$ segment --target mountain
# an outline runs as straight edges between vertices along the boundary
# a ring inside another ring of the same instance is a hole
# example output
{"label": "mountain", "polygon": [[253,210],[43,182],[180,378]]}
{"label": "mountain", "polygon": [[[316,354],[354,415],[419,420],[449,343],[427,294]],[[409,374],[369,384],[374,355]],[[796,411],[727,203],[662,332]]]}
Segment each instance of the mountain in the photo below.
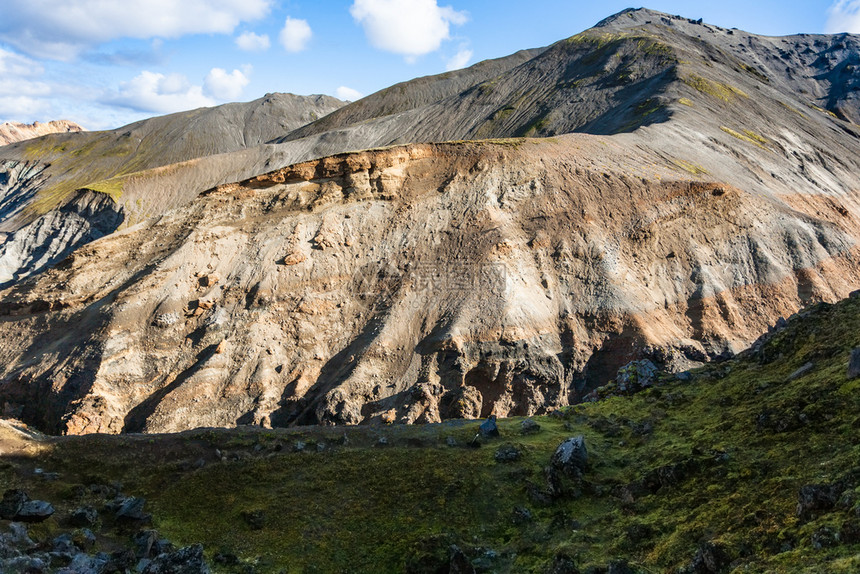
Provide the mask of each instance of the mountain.
{"label": "mountain", "polygon": [[[600,390],[609,399],[560,410],[547,417],[498,420],[499,438],[477,438],[479,421],[452,421],[439,424],[343,427],[200,429],[177,434],[45,437],[19,424],[0,424],[0,483],[36,499],[51,503],[55,514],[40,524],[0,522],[4,545],[0,570],[15,571],[27,560],[59,560],[57,548],[67,537],[80,542],[62,547],[77,567],[109,559],[130,569],[142,558],[152,559],[171,542],[179,549],[201,544],[204,560],[220,573],[302,571],[374,573],[489,572],[512,573],[582,572],[789,572],[850,574],[860,565],[860,511],[857,430],[860,423],[860,383],[848,375],[848,363],[860,341],[860,298],[855,296],[835,305],[816,304],[785,322],[741,356],[676,377],[665,375],[637,394],[620,393],[617,384]],[[581,435],[588,455],[584,473],[565,472],[553,454],[564,440]],[[96,534],[89,542],[75,525],[82,522]]]}
{"label": "mountain", "polygon": [[[164,167],[237,150],[247,151],[329,113],[344,103],[328,96],[297,96],[290,94],[269,94],[253,102],[198,109],[145,120],[111,131],[50,135],[0,148],[0,235],[6,236],[4,246],[0,248],[0,286],[37,272],[60,259],[77,247],[116,229],[120,224],[130,225],[144,216],[157,215],[188,200],[207,187],[230,180],[237,170],[232,170],[226,180],[219,179],[220,171],[216,169],[195,188],[195,177],[186,177],[168,193],[154,193],[151,188],[142,194],[129,193],[123,186],[123,177],[140,172],[165,171]],[[90,210],[93,191],[104,196],[97,211]],[[105,221],[115,222],[114,226],[98,231]]]}
{"label": "mountain", "polygon": [[[778,320],[818,301],[836,301],[860,286],[857,244],[860,178],[853,60],[860,48],[854,35],[765,38],[647,10],[629,10],[552,46],[386,89],[262,145],[127,174],[77,190],[72,211],[87,222],[118,212],[131,225],[80,248],[57,265],[0,291],[0,399],[8,412],[53,433],[166,432],[204,426],[434,422],[450,418],[540,414],[582,400],[630,361],[647,358],[669,373],[723,358],[745,348]],[[44,245],[32,226],[32,246]]]}
{"label": "mountain", "polygon": [[81,132],[85,130],[76,123],[65,120],[56,120],[45,123],[35,122],[32,124],[26,124],[15,122],[6,122],[0,125],[0,146],[49,134],[58,133],[64,133]]}

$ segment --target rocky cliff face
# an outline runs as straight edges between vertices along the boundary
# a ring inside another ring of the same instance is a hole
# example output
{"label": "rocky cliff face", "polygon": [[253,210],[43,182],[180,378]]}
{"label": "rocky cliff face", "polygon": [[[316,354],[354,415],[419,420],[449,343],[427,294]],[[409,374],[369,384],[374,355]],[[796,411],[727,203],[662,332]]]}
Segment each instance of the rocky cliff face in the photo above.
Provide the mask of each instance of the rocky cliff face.
{"label": "rocky cliff face", "polygon": [[[623,13],[568,41],[455,76],[423,79],[398,103],[389,92],[357,102],[277,143],[158,167],[94,184],[82,199],[108,195],[121,183],[120,207],[98,213],[134,214],[136,224],[80,248],[55,267],[0,291],[0,400],[6,411],[54,432],[175,431],[197,426],[436,421],[446,418],[540,413],[579,400],[630,360],[647,357],[672,371],[744,348],[778,319],[811,302],[842,298],[860,285],[860,262],[857,251],[860,178],[859,129],[851,120],[850,78],[824,73],[854,57],[831,37],[764,39],[642,10]],[[769,60],[772,49],[804,57],[818,49],[835,57],[814,59],[803,79],[786,79],[744,52]],[[8,197],[24,197],[43,182],[44,164],[17,162]],[[529,134],[551,136],[450,143],[417,143],[328,156],[319,155],[401,141]],[[159,209],[134,212],[148,197]],[[42,223],[21,237],[37,237]]]}
{"label": "rocky cliff face", "polygon": [[85,131],[83,127],[73,122],[66,120],[56,120],[45,123],[35,122],[32,124],[26,124],[15,122],[7,122],[0,125],[0,146],[1,146],[50,134],[61,133],[73,133]]}
{"label": "rocky cliff face", "polygon": [[805,302],[843,297],[859,282],[853,225],[841,225],[838,212],[825,219],[804,215],[783,201],[683,174],[670,163],[636,151],[632,141],[608,141],[592,136],[566,136],[555,141],[523,140],[495,143],[416,145],[318,159],[214,190],[185,207],[85,247],[35,281],[8,291],[2,309],[5,408],[52,430],[66,432],[175,431],[191,427],[238,424],[350,423],[389,419],[405,422],[437,421],[443,418],[538,413],[575,401],[624,363],[647,352],[670,367],[694,364],[723,351],[743,348],[777,317],[790,314]]}

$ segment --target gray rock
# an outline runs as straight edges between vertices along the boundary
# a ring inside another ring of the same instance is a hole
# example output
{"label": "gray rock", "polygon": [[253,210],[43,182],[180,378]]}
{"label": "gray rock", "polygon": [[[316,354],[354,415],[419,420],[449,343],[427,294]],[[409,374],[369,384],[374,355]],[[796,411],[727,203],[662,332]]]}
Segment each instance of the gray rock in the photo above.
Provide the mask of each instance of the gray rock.
{"label": "gray rock", "polygon": [[703,542],[699,547],[692,563],[692,572],[699,574],[717,574],[723,571],[729,564],[731,560],[722,545],[711,542]]}
{"label": "gray rock", "polygon": [[210,568],[206,563],[203,556],[203,548],[201,544],[191,546],[182,548],[174,552],[165,553],[158,556],[145,566],[141,574],[210,574]]}
{"label": "gray rock", "polygon": [[97,522],[99,517],[96,509],[90,506],[78,507],[73,511],[68,522],[73,526],[78,527],[93,527]]}
{"label": "gray rock", "polygon": [[30,499],[26,492],[16,489],[10,489],[4,492],[3,498],[0,502],[0,518],[7,520],[13,520],[24,504],[30,500]]}
{"label": "gray rock", "polygon": [[132,522],[145,522],[150,520],[152,516],[142,511],[146,501],[143,497],[128,497],[118,501],[118,506],[116,512],[117,519],[121,521]]}
{"label": "gray rock", "polygon": [[451,447],[455,447],[457,446],[457,442],[455,438],[451,436],[446,437],[446,442],[447,446]]}
{"label": "gray rock", "polygon": [[815,366],[813,362],[807,362],[788,376],[786,380],[788,381],[792,381],[803,376],[813,370]]}
{"label": "gray rock", "polygon": [[54,507],[49,503],[45,501],[35,500],[30,500],[23,504],[13,519],[23,522],[41,522],[51,517],[55,511]]}
{"label": "gray rock", "polygon": [[521,457],[521,453],[513,444],[505,444],[500,447],[497,450],[494,457],[497,462],[504,463],[517,461]]}
{"label": "gray rock", "polygon": [[802,519],[811,519],[823,513],[828,512],[834,508],[837,502],[841,491],[837,486],[830,484],[825,485],[805,485],[799,490],[798,497],[798,503],[796,509],[796,515]]}
{"label": "gray rock", "polygon": [[633,361],[625,365],[618,370],[616,377],[616,382],[621,392],[634,392],[654,385],[658,371],[658,369],[654,363],[644,358],[643,360]]}
{"label": "gray rock", "polygon": [[558,446],[551,459],[551,466],[556,469],[561,471],[570,476],[578,478],[582,476],[586,469],[588,464],[588,454],[583,434],[567,439]]}
{"label": "gray rock", "polygon": [[851,351],[849,359],[849,363],[847,373],[847,379],[854,379],[860,377],[860,347],[856,347]]}
{"label": "gray rock", "polygon": [[479,429],[481,437],[485,438],[498,437],[499,435],[499,430],[496,421],[496,415],[491,415],[480,425]]}
{"label": "gray rock", "polygon": [[529,418],[526,419],[521,422],[521,427],[523,434],[528,434],[537,432],[541,429],[540,425],[533,420]]}
{"label": "gray rock", "polygon": [[475,570],[469,559],[461,549],[455,545],[450,546],[449,574],[475,574]]}
{"label": "gray rock", "polygon": [[547,574],[579,574],[579,570],[576,565],[573,559],[565,554],[557,554],[554,558],[549,568],[546,570]]}

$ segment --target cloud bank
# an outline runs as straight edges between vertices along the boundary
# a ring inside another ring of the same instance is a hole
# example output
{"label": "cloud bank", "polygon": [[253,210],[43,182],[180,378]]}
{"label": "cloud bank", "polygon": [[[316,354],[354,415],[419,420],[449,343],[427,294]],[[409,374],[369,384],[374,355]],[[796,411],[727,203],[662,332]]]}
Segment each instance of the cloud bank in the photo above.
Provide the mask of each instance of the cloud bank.
{"label": "cloud bank", "polygon": [[411,59],[437,50],[444,40],[450,39],[450,25],[463,25],[468,19],[467,13],[456,11],[451,6],[439,7],[436,0],[355,0],[350,9],[351,14],[356,22],[361,25],[370,43],[378,49],[399,54]]}
{"label": "cloud bank", "polygon": [[840,0],[833,3],[828,10],[828,19],[825,30],[826,33],[839,33],[843,32],[856,33],[860,33],[860,0]]}
{"label": "cloud bank", "polygon": [[86,49],[119,38],[150,38],[154,37],[175,38],[188,34],[211,33],[232,33],[238,23],[260,19],[269,12],[272,0],[156,0],[126,0],[122,2],[107,2],[103,0],[4,0],[0,28],[0,40],[29,55],[65,61],[72,60]]}

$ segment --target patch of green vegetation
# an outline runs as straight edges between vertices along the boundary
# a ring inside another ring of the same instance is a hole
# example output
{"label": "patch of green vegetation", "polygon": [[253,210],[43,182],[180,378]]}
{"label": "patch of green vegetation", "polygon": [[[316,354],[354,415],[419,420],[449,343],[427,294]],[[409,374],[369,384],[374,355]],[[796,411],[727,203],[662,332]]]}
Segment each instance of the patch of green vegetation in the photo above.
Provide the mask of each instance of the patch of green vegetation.
{"label": "patch of green vegetation", "polygon": [[760,81],[766,84],[770,84],[770,79],[764,74],[756,68],[741,62],[739,65],[739,69],[751,75]]}
{"label": "patch of green vegetation", "polygon": [[117,201],[122,197],[123,187],[125,180],[123,176],[95,182],[87,186],[87,189],[107,194],[115,201]]}
{"label": "patch of green vegetation", "polygon": [[725,126],[720,126],[721,130],[730,135],[738,139],[752,144],[762,149],[772,151],[767,146],[770,142],[763,137],[750,130],[744,129],[742,134],[732,129]]}
{"label": "patch of green vegetation", "polygon": [[[605,569],[610,560],[624,558],[636,572],[672,572],[689,565],[704,540],[720,547],[736,571],[758,573],[855,573],[860,562],[859,540],[845,538],[831,546],[816,546],[812,539],[825,528],[848,532],[860,513],[860,483],[840,495],[839,502],[809,517],[797,516],[798,492],[804,485],[836,483],[860,462],[860,382],[845,377],[850,350],[860,345],[860,297],[833,305],[817,304],[753,349],[732,360],[694,370],[687,381],[663,374],[658,384],[633,396],[614,396],[533,419],[541,425],[539,433],[522,434],[519,417],[499,421],[501,437],[469,449],[478,421],[459,421],[423,426],[274,429],[202,429],[178,435],[64,437],[33,459],[4,457],[0,470],[0,486],[26,488],[32,495],[56,503],[58,520],[80,503],[77,485],[122,481],[125,493],[145,496],[157,530],[178,544],[203,543],[210,560],[218,552],[234,553],[243,561],[238,565],[213,564],[216,573],[259,572],[445,572],[450,544],[456,544],[486,572],[545,573],[556,555],[569,555],[583,572],[590,567]],[[543,501],[533,493],[546,485],[545,469],[556,447],[566,436],[584,434],[591,462],[582,482],[566,481],[567,494]],[[508,442],[522,453],[516,462],[496,462],[495,451]],[[59,474],[57,481],[38,480],[31,471],[36,466]],[[253,511],[264,511],[259,529],[242,517]],[[49,523],[34,535],[48,539],[60,523]],[[793,375],[801,366],[812,363],[801,375]]]}
{"label": "patch of green vegetation", "polygon": [[690,99],[682,97],[677,101],[681,104],[690,107],[694,107],[694,104]]}
{"label": "patch of green vegetation", "polygon": [[783,107],[792,112],[798,115],[803,118],[807,118],[806,114],[795,108],[781,101],[777,102]]}
{"label": "patch of green vegetation", "polygon": [[709,80],[695,74],[691,74],[682,78],[683,82],[698,91],[709,95],[725,102],[731,102],[739,97],[748,98],[747,94],[738,88],[725,84]]}
{"label": "patch of green vegetation", "polygon": [[812,109],[826,114],[835,119],[838,119],[838,116],[833,112],[829,110],[823,108],[812,103],[808,103],[807,106]]}
{"label": "patch of green vegetation", "polygon": [[705,168],[693,162],[689,162],[684,160],[678,159],[670,159],[671,163],[677,167],[693,175],[708,175],[709,173]]}

